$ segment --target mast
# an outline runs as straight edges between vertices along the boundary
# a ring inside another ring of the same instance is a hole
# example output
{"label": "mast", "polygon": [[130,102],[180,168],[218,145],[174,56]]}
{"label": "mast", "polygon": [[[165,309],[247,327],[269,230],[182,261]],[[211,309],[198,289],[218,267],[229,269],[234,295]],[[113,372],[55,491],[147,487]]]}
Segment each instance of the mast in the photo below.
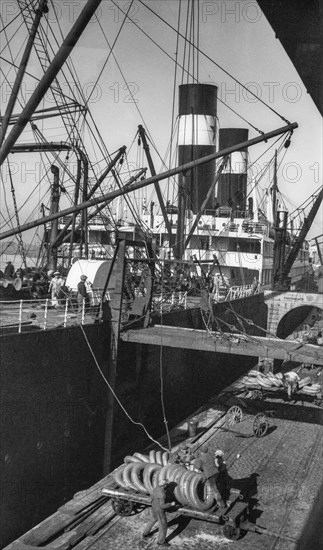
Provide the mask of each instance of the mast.
{"label": "mast", "polygon": [[[80,252],[80,257],[83,258],[83,245],[84,249],[85,258],[88,259],[88,222],[87,209],[83,209],[81,212],[82,225],[81,229]],[[88,195],[88,161],[86,155],[82,151],[82,154],[84,165],[83,190],[82,195],[82,203],[86,202],[88,198],[87,193]],[[86,161],[85,163],[84,158]]]}
{"label": "mast", "polygon": [[[56,270],[57,266],[57,246],[55,243],[58,231],[58,218],[54,218],[51,223],[50,235],[48,251],[48,265],[49,269]],[[59,168],[53,164],[51,167],[51,171],[54,176],[54,180],[52,186],[51,191],[50,214],[52,215],[57,213],[59,208],[60,188],[59,181]]]}
{"label": "mast", "polygon": [[274,177],[272,191],[272,202],[273,216],[273,220],[276,220],[277,204],[277,193],[278,189],[277,178],[277,149],[275,150],[274,165]]}
{"label": "mast", "polygon": [[285,260],[285,252],[287,241],[287,218],[288,214],[287,211],[281,209],[277,209],[275,221],[275,233],[274,250],[273,259],[272,282],[272,288],[277,290],[277,286],[282,289],[283,283],[283,272]]}
{"label": "mast", "polygon": [[[168,234],[170,248],[172,245],[172,232],[167,213],[163,198],[160,189],[159,183],[157,180],[154,184],[160,206],[163,216],[165,224]],[[156,174],[155,168],[150,154],[150,151],[146,136],[145,130],[142,125],[138,125],[138,130],[140,138],[142,141],[144,150],[146,154],[147,159],[149,168],[152,176],[155,176]]]}
{"label": "mast", "polygon": [[220,166],[213,183],[212,184],[203,203],[202,204],[200,211],[197,215],[187,237],[185,241],[184,248],[187,248],[189,243],[201,217],[205,208],[214,192],[215,187],[217,183],[228,160],[228,156],[225,156]]}
{"label": "mast", "polygon": [[47,70],[34,91],[7,138],[3,143],[0,152],[0,166],[2,165],[19,137],[30,120],[31,117],[38,106],[70,54],[82,33],[100,4],[102,0],[88,0],[81,13],[54,58]]}
{"label": "mast", "polygon": [[30,55],[32,47],[34,42],[35,36],[39,26],[42,15],[48,12],[47,0],[40,0],[39,5],[35,12],[35,17],[31,28],[29,37],[24,51],[12,90],[2,122],[0,129],[0,146],[2,145],[16,101]]}

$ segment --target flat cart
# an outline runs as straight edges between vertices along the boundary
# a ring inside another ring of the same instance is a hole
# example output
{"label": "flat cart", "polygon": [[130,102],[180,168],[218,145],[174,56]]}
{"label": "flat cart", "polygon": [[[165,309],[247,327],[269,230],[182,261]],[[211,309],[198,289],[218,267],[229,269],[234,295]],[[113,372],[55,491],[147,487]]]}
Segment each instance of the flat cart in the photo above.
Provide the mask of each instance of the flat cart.
{"label": "flat cart", "polygon": [[254,417],[250,419],[245,417],[245,413],[250,414],[254,413],[243,403],[241,406],[237,404],[231,406],[228,410],[226,414],[226,425],[228,429],[231,429],[234,425],[248,422],[251,423],[251,427],[252,435],[258,438],[264,437],[268,432],[269,426],[270,426],[268,417],[265,413],[261,412],[257,413]]}
{"label": "flat cart", "polygon": [[[257,527],[248,522],[248,502],[244,502],[242,494],[238,491],[233,489],[230,494],[230,505],[219,515],[217,509],[213,511],[213,508],[207,511],[202,511],[187,507],[179,506],[176,510],[177,515],[185,516],[210,522],[222,526],[223,535],[228,539],[234,541],[239,539],[242,531],[257,531]],[[151,497],[132,491],[108,488],[103,488],[102,493],[112,498],[112,507],[116,514],[123,517],[129,516],[136,512],[136,508],[144,506],[151,506]]]}
{"label": "flat cart", "polygon": [[[251,399],[263,401],[268,397],[274,396],[279,397],[286,399],[287,397],[286,389],[283,387],[276,387],[266,388],[257,383],[245,385],[245,395],[250,394]],[[313,391],[313,393],[311,394],[307,392],[302,388],[299,388],[293,395],[292,399],[302,401],[309,401],[318,406],[323,406],[323,401],[322,394],[321,390]]]}

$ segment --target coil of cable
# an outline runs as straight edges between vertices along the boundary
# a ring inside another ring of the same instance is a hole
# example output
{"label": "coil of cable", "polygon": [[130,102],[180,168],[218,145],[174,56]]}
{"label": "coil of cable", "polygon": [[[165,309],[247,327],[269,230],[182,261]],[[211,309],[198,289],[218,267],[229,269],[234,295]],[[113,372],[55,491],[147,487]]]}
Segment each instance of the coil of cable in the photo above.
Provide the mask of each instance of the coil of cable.
{"label": "coil of cable", "polygon": [[[188,469],[184,466],[176,464],[163,465],[156,462],[139,461],[135,460],[131,461],[127,460],[127,462],[118,468],[114,473],[114,479],[119,486],[125,489],[151,495],[156,487],[165,482],[174,482],[174,495],[177,501],[184,506],[190,506],[196,509],[205,511],[211,508],[214,504],[215,496],[208,481],[205,481],[203,474]],[[158,455],[159,460],[162,462],[162,455]]]}

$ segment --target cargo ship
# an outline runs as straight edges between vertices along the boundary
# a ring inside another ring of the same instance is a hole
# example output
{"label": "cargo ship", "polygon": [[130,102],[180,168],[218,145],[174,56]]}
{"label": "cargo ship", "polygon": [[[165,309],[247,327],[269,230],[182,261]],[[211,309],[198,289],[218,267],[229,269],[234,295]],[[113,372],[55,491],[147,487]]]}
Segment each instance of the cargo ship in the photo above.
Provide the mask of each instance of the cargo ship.
{"label": "cargo ship", "polygon": [[[124,300],[115,310],[121,326],[149,321],[149,312],[154,322],[193,328],[205,328],[205,311],[199,302],[206,291],[217,323],[239,327],[242,317],[253,322],[245,329],[251,334],[265,334],[267,312],[260,285],[268,286],[272,280],[273,224],[248,193],[247,148],[282,134],[285,143],[297,125],[288,123],[283,127],[248,140],[247,129],[217,129],[217,86],[194,82],[180,85],[177,167],[157,175],[148,159],[151,176],[141,180],[146,170],[137,164],[132,172],[123,147],[110,156],[103,141],[94,133],[95,125],[83,96],[66,97],[60,78],[66,66],[74,82],[75,70],[66,59],[99,5],[98,1],[88,1],[60,47],[51,51],[46,39],[51,35],[50,17],[60,18],[49,2],[33,0],[29,2],[17,2],[17,10],[7,22],[14,35],[19,21],[25,26],[28,40],[2,122],[0,160],[13,187],[15,177],[13,166],[7,160],[24,163],[29,154],[50,160],[46,168],[51,197],[47,205],[41,203],[42,217],[23,223],[13,189],[14,216],[5,218],[11,228],[1,233],[2,241],[17,235],[21,258],[22,277],[0,278],[1,288],[11,292],[11,303],[2,304],[1,345],[1,545],[5,545],[55,510],[57,506],[107,473],[133,445],[146,444],[146,435],[138,425],[134,428],[122,408],[117,408],[114,397],[118,397],[129,414],[158,436],[164,432],[163,408],[160,399],[161,365],[168,420],[171,426],[246,371],[249,365],[248,357],[237,360],[234,356],[163,349],[162,360],[159,347],[119,343],[117,363],[114,354],[115,337],[111,305],[122,296]],[[50,297],[34,293],[36,271],[58,270],[70,283],[69,294],[57,311],[52,310]],[[72,293],[77,289],[73,272],[89,274],[93,282],[92,309],[78,317]],[[14,110],[24,77],[30,82],[26,65],[32,51],[39,64],[40,81],[19,115]],[[45,227],[39,257],[40,267],[28,272],[28,254],[22,236],[25,231]],[[125,284],[117,293],[118,271],[112,271],[117,241],[127,243]],[[136,213],[127,196],[152,184],[160,201],[158,209],[142,195]],[[83,134],[84,114],[88,115],[90,133],[98,147],[95,158],[104,158],[99,162],[89,161],[89,150]],[[159,182],[178,176],[178,201],[163,198]],[[305,245],[293,267],[292,284],[308,271],[308,252]],[[154,264],[154,299],[148,304],[149,279],[146,266],[149,262]],[[63,140],[53,138],[58,118],[64,122]],[[28,124],[33,134],[33,140],[16,141]],[[132,210],[133,220],[125,219],[124,200]],[[139,127],[140,144],[145,144],[145,135]],[[104,380],[112,381],[113,397]],[[153,254],[147,253],[147,243],[151,241]],[[183,305],[183,296],[190,300],[190,307]],[[45,94],[52,94],[47,104]],[[39,186],[38,201],[43,191]]]}

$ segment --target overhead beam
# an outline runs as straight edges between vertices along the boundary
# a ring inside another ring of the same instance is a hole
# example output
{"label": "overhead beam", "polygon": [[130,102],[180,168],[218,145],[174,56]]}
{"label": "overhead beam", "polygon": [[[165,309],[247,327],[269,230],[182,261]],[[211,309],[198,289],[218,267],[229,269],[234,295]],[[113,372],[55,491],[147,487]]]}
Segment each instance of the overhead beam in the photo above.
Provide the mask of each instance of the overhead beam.
{"label": "overhead beam", "polygon": [[285,340],[255,336],[250,336],[239,334],[212,332],[178,327],[162,326],[157,325],[146,329],[130,330],[121,333],[120,337],[124,341],[145,344],[196,350],[210,352],[224,353],[245,356],[266,357],[276,359],[287,360],[310,363],[323,366],[323,347],[310,344],[302,344],[293,340]]}

